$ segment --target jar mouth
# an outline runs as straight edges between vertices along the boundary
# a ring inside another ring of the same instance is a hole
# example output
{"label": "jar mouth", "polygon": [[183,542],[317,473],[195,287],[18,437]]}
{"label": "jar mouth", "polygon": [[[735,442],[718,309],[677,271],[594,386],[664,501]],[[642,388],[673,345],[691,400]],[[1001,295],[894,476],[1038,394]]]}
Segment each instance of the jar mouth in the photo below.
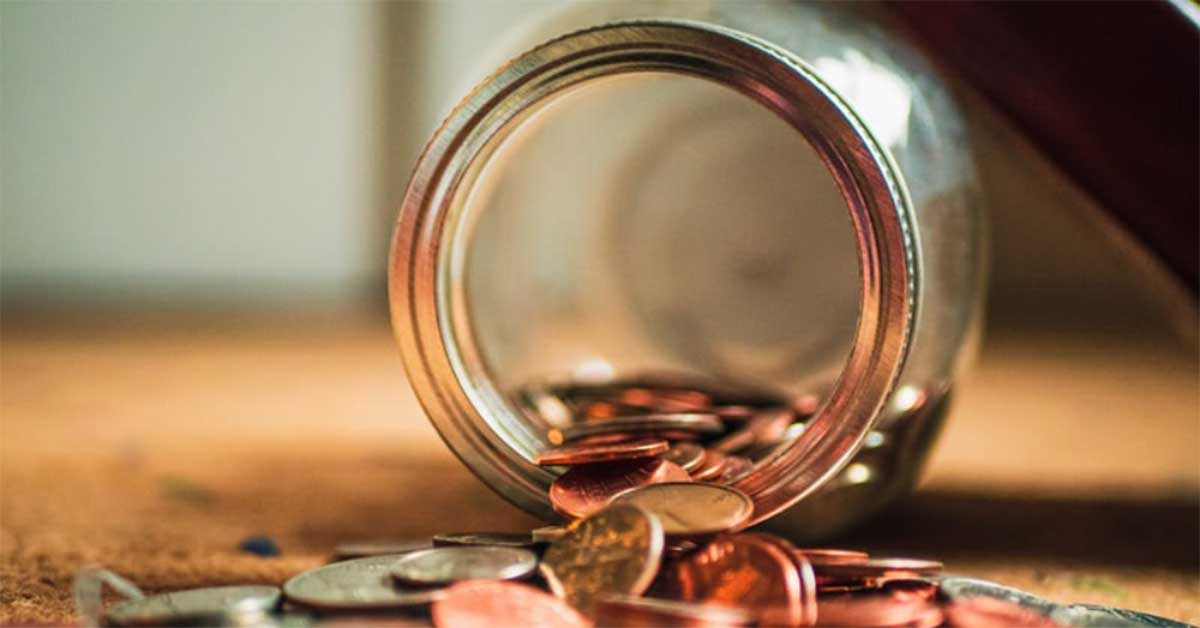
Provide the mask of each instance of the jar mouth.
{"label": "jar mouth", "polygon": [[671,20],[614,23],[563,36],[525,53],[490,76],[456,107],[432,138],[418,162],[401,207],[391,249],[389,288],[393,326],[411,384],[435,427],[456,455],[489,485],[523,509],[545,518],[556,518],[546,492],[555,475],[531,462],[542,439],[491,381],[468,325],[461,296],[462,250],[450,245],[464,227],[464,196],[508,134],[545,100],[589,81],[631,73],[670,73],[697,77],[727,86],[760,103],[803,135],[827,165],[849,210],[860,271],[859,313],[853,343],[841,374],[800,436],[757,461],[754,471],[733,484],[755,501],[754,523],[766,519],[816,490],[848,462],[879,415],[905,360],[916,312],[919,258],[906,191],[888,156],[851,109],[801,61],[761,39],[713,25]]}

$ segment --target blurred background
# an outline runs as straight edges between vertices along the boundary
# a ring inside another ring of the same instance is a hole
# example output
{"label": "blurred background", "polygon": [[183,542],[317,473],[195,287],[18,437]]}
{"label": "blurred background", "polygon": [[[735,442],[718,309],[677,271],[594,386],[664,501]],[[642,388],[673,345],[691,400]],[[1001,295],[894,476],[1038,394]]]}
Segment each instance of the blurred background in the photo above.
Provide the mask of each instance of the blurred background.
{"label": "blurred background", "polygon": [[[222,555],[243,532],[266,531],[297,550],[295,561],[253,573],[283,573],[347,537],[427,533],[429,517],[458,512],[460,525],[530,523],[479,486],[437,441],[408,390],[387,323],[385,260],[396,208],[421,145],[456,100],[500,60],[490,54],[508,33],[560,3],[52,3],[0,2],[0,420],[2,431],[0,537],[6,586],[0,619],[59,618],[67,577],[84,560],[102,560],[166,587],[246,573],[239,557]],[[990,212],[992,249],[987,325],[978,367],[968,376],[926,478],[926,491],[943,498],[912,503],[971,526],[998,545],[981,554],[968,540],[941,549],[966,569],[1003,555],[1010,582],[1110,603],[1144,601],[1181,617],[1196,610],[1170,601],[1197,590],[1197,497],[1200,493],[1200,415],[1194,307],[1115,232],[1090,200],[982,100],[963,88]],[[867,535],[877,543],[920,545],[919,525],[908,539]],[[430,463],[454,489],[414,477]],[[146,530],[146,518],[185,523],[185,530]],[[421,506],[405,505],[405,488],[431,497]],[[1112,549],[1113,540],[1147,533],[1130,549]],[[1095,543],[1062,539],[1072,528],[1101,539]],[[1012,518],[1019,511],[1035,514],[1041,525]],[[1158,592],[1137,587],[1150,572]],[[220,469],[210,467],[214,450],[222,452]]]}

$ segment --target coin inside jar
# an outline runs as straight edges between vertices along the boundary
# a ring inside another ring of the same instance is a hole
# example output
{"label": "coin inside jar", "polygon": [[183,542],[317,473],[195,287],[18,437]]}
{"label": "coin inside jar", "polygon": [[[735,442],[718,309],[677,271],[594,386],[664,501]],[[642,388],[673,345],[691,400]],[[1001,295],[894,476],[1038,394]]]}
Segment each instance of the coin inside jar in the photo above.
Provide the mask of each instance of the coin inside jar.
{"label": "coin inside jar", "polygon": [[222,586],[170,592],[121,602],[113,606],[106,615],[107,623],[120,626],[147,625],[200,625],[214,622],[218,623],[231,612],[266,611],[278,605],[282,591],[276,586]]}
{"label": "coin inside jar", "polygon": [[662,522],[664,533],[669,537],[696,537],[737,530],[749,520],[753,512],[753,502],[747,495],[734,488],[720,485],[692,482],[672,482],[653,484],[628,490],[613,497],[611,504],[636,506],[656,516]]}
{"label": "coin inside jar", "polygon": [[502,581],[477,580],[458,583],[446,589],[445,596],[432,605],[433,624],[439,628],[470,628],[519,627],[588,628],[592,623],[558,598],[526,585]]}
{"label": "coin inside jar", "polygon": [[575,518],[588,516],[604,507],[613,496],[628,489],[660,482],[686,481],[691,478],[685,470],[670,462],[657,458],[642,459],[583,465],[572,467],[553,482],[549,491],[550,502],[559,513]]}
{"label": "coin inside jar", "polygon": [[582,444],[574,443],[545,451],[535,456],[535,463],[541,466],[569,466],[627,459],[633,459],[654,456],[668,451],[671,447],[665,439],[640,439],[611,443]]}
{"label": "coin inside jar", "polygon": [[424,586],[442,584],[463,580],[479,579],[498,580],[518,579],[528,576],[536,569],[538,560],[536,554],[528,550],[509,547],[464,545],[440,547],[409,553],[396,560],[391,569],[392,576],[399,582]]}
{"label": "coin inside jar", "polygon": [[541,571],[551,591],[582,612],[590,614],[595,603],[602,596],[611,594],[642,595],[654,579],[662,560],[664,537],[661,525],[657,518],[637,508],[628,506],[614,506],[573,524],[565,535],[547,548],[542,558]]}
{"label": "coin inside jar", "polygon": [[397,560],[405,555],[383,555],[337,562],[304,572],[288,580],[283,587],[284,594],[289,602],[301,606],[322,610],[356,611],[396,609],[429,604],[442,595],[442,589],[431,588],[407,589],[394,586],[391,571]]}
{"label": "coin inside jar", "polygon": [[718,478],[724,471],[726,464],[726,457],[723,453],[710,449],[708,449],[702,462],[694,471],[690,472],[690,477],[697,481],[708,481]]}
{"label": "coin inside jar", "polygon": [[694,470],[703,463],[705,456],[705,451],[703,447],[695,443],[689,442],[679,442],[671,445],[667,452],[663,453],[661,457],[678,465],[685,470],[689,472]]}
{"label": "coin inside jar", "polygon": [[718,434],[724,430],[718,415],[707,413],[663,413],[615,417],[591,422],[575,424],[562,430],[562,437],[565,442],[571,442],[585,437],[617,433],[648,434],[670,432],[678,432],[702,434]]}

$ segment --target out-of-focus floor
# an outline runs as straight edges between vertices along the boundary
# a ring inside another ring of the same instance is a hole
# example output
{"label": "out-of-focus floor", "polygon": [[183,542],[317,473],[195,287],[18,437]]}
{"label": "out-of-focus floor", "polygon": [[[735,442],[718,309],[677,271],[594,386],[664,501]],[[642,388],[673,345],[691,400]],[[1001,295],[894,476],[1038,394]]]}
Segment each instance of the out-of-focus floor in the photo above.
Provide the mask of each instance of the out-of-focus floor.
{"label": "out-of-focus floor", "polygon": [[[525,529],[538,523],[493,495],[456,461],[429,426],[408,389],[388,328],[383,321],[364,317],[281,320],[129,320],[97,323],[41,322],[7,317],[0,347],[0,623],[71,622],[70,579],[81,565],[100,562],[151,591],[227,583],[277,582],[325,560],[339,541],[414,537],[455,529]],[[1113,604],[1200,622],[1200,402],[1196,354],[1165,338],[1145,335],[999,331],[987,339],[980,363],[960,386],[954,411],[918,495],[843,541],[847,544],[944,558],[951,571],[997,580],[1061,601]],[[236,551],[240,539],[266,533],[282,547],[282,557],[263,559]]]}

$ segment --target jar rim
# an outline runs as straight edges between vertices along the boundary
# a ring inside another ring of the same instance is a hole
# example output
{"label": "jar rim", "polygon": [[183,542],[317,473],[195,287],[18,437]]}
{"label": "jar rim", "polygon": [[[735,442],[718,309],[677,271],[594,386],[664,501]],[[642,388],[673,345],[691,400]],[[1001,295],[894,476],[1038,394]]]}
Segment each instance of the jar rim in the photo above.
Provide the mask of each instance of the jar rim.
{"label": "jar rim", "polygon": [[767,519],[819,488],[850,460],[879,416],[904,364],[917,311],[920,258],[908,194],[895,166],[854,110],[803,61],[766,41],[732,29],[685,20],[640,20],[611,23],[561,36],[526,52],[498,69],[461,101],[436,131],[418,161],[400,208],[389,259],[389,295],[393,328],[411,386],[444,441],[471,470],[509,501],[543,518],[555,518],[546,490],[554,475],[535,465],[497,430],[497,423],[521,421],[511,406],[481,382],[485,377],[476,355],[454,334],[447,279],[452,263],[448,249],[458,195],[490,153],[537,103],[589,80],[634,72],[663,72],[688,75],[720,83],[754,99],[799,131],[824,161],[842,193],[853,225],[861,288],[858,320],[851,352],[828,397],[796,441],[758,462],[755,471],[734,484],[755,500],[754,523]]}

